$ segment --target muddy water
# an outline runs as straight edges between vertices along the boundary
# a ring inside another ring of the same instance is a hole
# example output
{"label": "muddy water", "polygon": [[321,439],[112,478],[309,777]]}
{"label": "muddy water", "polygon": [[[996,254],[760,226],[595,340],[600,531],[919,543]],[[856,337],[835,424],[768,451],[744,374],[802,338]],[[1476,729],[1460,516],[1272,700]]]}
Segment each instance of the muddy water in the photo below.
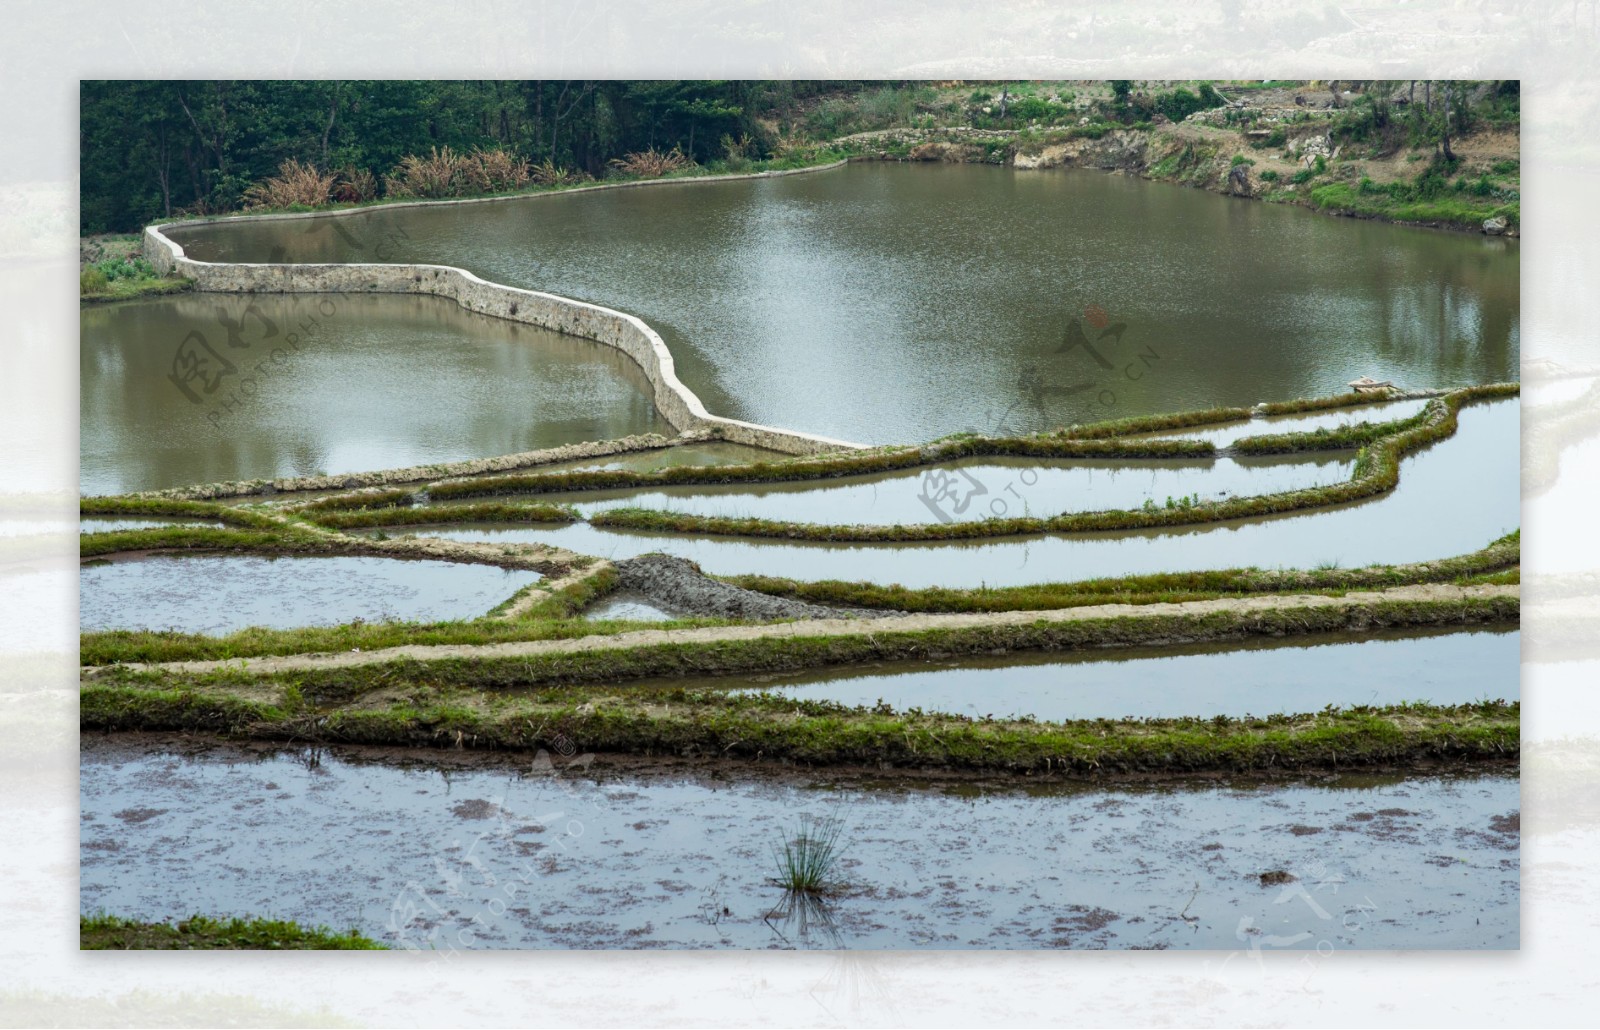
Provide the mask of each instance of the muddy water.
{"label": "muddy water", "polygon": [[1282,645],[1133,652],[1107,660],[1081,655],[884,664],[828,674],[730,677],[672,681],[672,686],[782,692],[786,696],[870,707],[881,702],[901,711],[915,707],[976,717],[1030,716],[1045,721],[1125,717],[1234,716],[1316,712],[1325,706],[1384,705],[1415,701],[1451,704],[1519,697],[1519,633],[1512,631],[1416,636],[1339,635]]}
{"label": "muddy water", "polygon": [[435,561],[409,561],[370,557],[271,558],[232,556],[157,557],[88,562],[80,569],[80,626],[81,630],[146,629],[221,634],[253,626],[283,628],[365,621],[424,621],[469,619],[481,616],[525,586],[542,578],[537,572]]}
{"label": "muddy water", "polygon": [[583,616],[591,621],[614,620],[627,620],[659,622],[692,617],[692,613],[674,613],[642,595],[624,591],[617,591],[586,609]]}
{"label": "muddy water", "polygon": [[[221,225],[174,233],[193,257],[207,260],[436,262],[463,266],[489,279],[601,303],[639,315],[659,330],[677,355],[679,373],[715,413],[866,442],[919,442],[964,429],[1020,431],[1103,418],[1329,394],[1362,373],[1415,388],[1515,379],[1519,352],[1519,241],[1330,218],[1285,206],[1241,202],[1201,191],[1082,170],[1025,171],[968,165],[856,164],[828,172],[763,180],[628,189],[460,207],[379,209],[344,218]],[[1090,329],[1101,362],[1081,345],[1063,351],[1068,323],[1092,304],[1125,329],[1117,343]]]}
{"label": "muddy water", "polygon": [[[582,755],[572,764],[467,755],[442,766],[367,764],[358,752],[253,751],[221,746],[181,756],[161,741],[95,738],[84,741],[81,759],[80,907],[147,919],[180,918],[193,912],[247,913],[358,928],[395,946],[441,950],[475,948],[1179,948],[1253,952],[1285,949],[1516,948],[1519,938],[1519,784],[1514,774],[1401,779],[1361,776],[1269,783],[1244,781],[1143,788],[1088,788],[1008,781],[915,786],[818,773],[775,778],[743,770],[582,772]],[[840,875],[850,886],[822,911],[799,912],[772,884],[771,844],[796,832],[802,815],[842,819]],[[1261,875],[1278,870],[1296,879],[1263,887]]]}
{"label": "muddy water", "polygon": [[[745,517],[833,524],[904,524],[938,521],[976,521],[991,517],[1048,516],[1066,512],[1134,508],[1192,495],[1204,500],[1278,492],[1348,480],[1354,463],[1354,453],[1238,460],[1227,458],[1199,461],[1049,462],[1036,459],[972,459],[893,473],[818,482],[670,487],[653,491],[619,490],[542,495],[539,500],[572,505],[585,514],[616,507],[640,507],[708,516]],[[475,503],[482,498],[466,498],[461,503]]]}
{"label": "muddy water", "polygon": [[[1108,576],[1233,567],[1306,568],[1333,562],[1345,567],[1437,559],[1476,550],[1519,526],[1519,405],[1512,401],[1464,407],[1456,435],[1402,460],[1400,486],[1378,499],[1314,513],[1173,530],[1015,538],[980,544],[844,545],[613,532],[582,523],[556,529],[498,529],[470,527],[419,530],[420,534],[470,540],[547,542],[583,553],[622,558],[657,550],[691,559],[713,574],[758,573],[807,580],[833,579],[924,586],[974,587],[1065,581]],[[1011,484],[992,487],[1002,493]]]}
{"label": "muddy water", "polygon": [[[485,457],[644,432],[674,433],[655,412],[644,376],[620,351],[591,342],[463,311],[451,302],[431,297],[315,295],[242,297],[207,293],[83,309],[80,328],[81,486],[83,494],[116,493],[226,480],[354,472]],[[230,346],[228,322],[238,324],[236,346]]]}

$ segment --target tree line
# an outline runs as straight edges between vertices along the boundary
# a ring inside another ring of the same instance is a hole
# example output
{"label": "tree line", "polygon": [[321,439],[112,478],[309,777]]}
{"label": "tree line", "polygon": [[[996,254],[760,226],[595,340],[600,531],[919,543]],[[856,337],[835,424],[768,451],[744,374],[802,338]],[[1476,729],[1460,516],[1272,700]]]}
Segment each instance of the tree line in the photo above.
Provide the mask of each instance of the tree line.
{"label": "tree line", "polygon": [[866,84],[834,81],[672,81],[580,80],[550,81],[296,81],[210,80],[206,81],[84,81],[80,96],[81,232],[131,231],[156,218],[236,209],[251,183],[273,174],[286,159],[305,161],[324,169],[349,168],[384,176],[408,155],[425,155],[433,148],[503,147],[536,162],[548,161],[598,176],[611,160],[636,151],[679,149],[691,161],[720,157],[727,140],[738,140],[749,157],[767,157],[807,99],[861,88]]}

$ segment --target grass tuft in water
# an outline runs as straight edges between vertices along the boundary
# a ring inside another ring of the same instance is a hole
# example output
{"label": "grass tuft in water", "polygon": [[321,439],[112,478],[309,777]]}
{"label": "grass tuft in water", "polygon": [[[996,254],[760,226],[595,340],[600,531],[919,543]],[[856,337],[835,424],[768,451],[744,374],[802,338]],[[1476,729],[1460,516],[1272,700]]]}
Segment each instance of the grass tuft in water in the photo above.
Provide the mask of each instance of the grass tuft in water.
{"label": "grass tuft in water", "polygon": [[843,827],[843,820],[836,816],[815,817],[807,815],[802,817],[795,835],[772,848],[779,872],[774,881],[791,893],[822,896],[839,893],[844,885],[836,875],[838,861],[840,857],[839,840]]}

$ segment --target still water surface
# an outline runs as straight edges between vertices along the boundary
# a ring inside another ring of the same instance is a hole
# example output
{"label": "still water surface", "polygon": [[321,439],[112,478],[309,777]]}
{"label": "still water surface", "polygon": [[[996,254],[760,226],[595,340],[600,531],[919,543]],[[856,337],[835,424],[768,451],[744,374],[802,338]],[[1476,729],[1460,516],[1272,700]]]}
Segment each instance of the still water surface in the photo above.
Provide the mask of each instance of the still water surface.
{"label": "still water surface", "polygon": [[[190,256],[204,261],[413,262],[461,265],[487,279],[595,302],[640,316],[662,333],[677,359],[679,374],[714,413],[866,443],[919,442],[960,430],[1023,431],[1095,419],[1330,394],[1363,373],[1410,388],[1455,386],[1519,378],[1519,241],[1345,219],[1085,170],[1022,171],[973,165],[860,163],[814,174],[718,183],[690,183],[450,207],[378,209],[337,219],[245,222],[174,231]],[[1127,327],[1109,339],[1083,321],[1092,348],[1066,346],[1068,327],[1092,305],[1105,310],[1107,327]]]}
{"label": "still water surface", "polygon": [[1106,718],[1211,717],[1317,712],[1325,706],[1386,705],[1417,701],[1446,705],[1519,697],[1519,634],[1515,631],[1412,635],[1343,635],[1300,640],[1291,646],[1259,642],[1183,650],[1139,651],[1113,656],[1075,654],[934,662],[910,662],[794,676],[769,675],[673,680],[673,687],[773,691],[798,698],[872,707],[881,701],[901,712],[913,707],[974,717],[1030,716],[1045,721]]}
{"label": "still water surface", "polygon": [[160,556],[89,562],[80,569],[80,625],[82,630],[141,629],[220,634],[255,626],[278,628],[339,624],[353,621],[425,621],[478,618],[522,588],[543,578],[537,572],[441,561],[358,557],[270,558],[228,555],[224,556]]}
{"label": "still water surface", "polygon": [[1520,526],[1518,404],[1515,399],[1463,407],[1456,435],[1402,459],[1399,487],[1380,498],[1310,513],[1171,529],[1004,538],[982,543],[852,545],[743,538],[621,532],[582,523],[556,528],[439,527],[417,529],[416,534],[470,541],[550,543],[586,554],[622,559],[655,550],[687,558],[713,574],[762,574],[806,580],[830,579],[952,587],[1001,586],[1176,571],[1244,567],[1309,568],[1326,563],[1345,567],[1430,560],[1476,551]]}
{"label": "still water surface", "polygon": [[[231,480],[345,473],[472,459],[646,432],[675,434],[656,412],[641,370],[617,350],[589,341],[464,311],[451,301],[433,297],[203,294],[83,308],[80,329],[80,492],[109,494]],[[239,346],[229,347],[225,322],[239,323]],[[183,349],[203,364],[179,360]]]}

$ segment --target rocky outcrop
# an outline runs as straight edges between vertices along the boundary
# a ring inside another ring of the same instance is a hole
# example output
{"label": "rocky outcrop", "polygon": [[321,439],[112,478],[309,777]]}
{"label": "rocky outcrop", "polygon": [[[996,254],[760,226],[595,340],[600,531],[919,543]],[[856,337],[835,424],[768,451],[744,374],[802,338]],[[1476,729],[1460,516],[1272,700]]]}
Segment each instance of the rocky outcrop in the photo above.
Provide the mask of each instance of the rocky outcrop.
{"label": "rocky outcrop", "polygon": [[908,153],[909,160],[920,161],[942,161],[956,163],[975,163],[983,160],[983,150],[976,146],[945,141],[931,141],[914,146]]}
{"label": "rocky outcrop", "polygon": [[647,554],[615,563],[620,588],[643,596],[669,610],[697,615],[753,621],[769,621],[795,619],[879,618],[900,613],[860,609],[842,609],[766,594],[732,585],[706,576],[694,562],[665,554]]}
{"label": "rocky outcrop", "polygon": [[1140,170],[1146,166],[1149,134],[1136,131],[1114,130],[1097,139],[1081,138],[1046,145],[1036,150],[1020,150],[1014,154],[1011,163],[1018,169],[1038,169],[1058,167],[1085,167],[1103,170]]}

